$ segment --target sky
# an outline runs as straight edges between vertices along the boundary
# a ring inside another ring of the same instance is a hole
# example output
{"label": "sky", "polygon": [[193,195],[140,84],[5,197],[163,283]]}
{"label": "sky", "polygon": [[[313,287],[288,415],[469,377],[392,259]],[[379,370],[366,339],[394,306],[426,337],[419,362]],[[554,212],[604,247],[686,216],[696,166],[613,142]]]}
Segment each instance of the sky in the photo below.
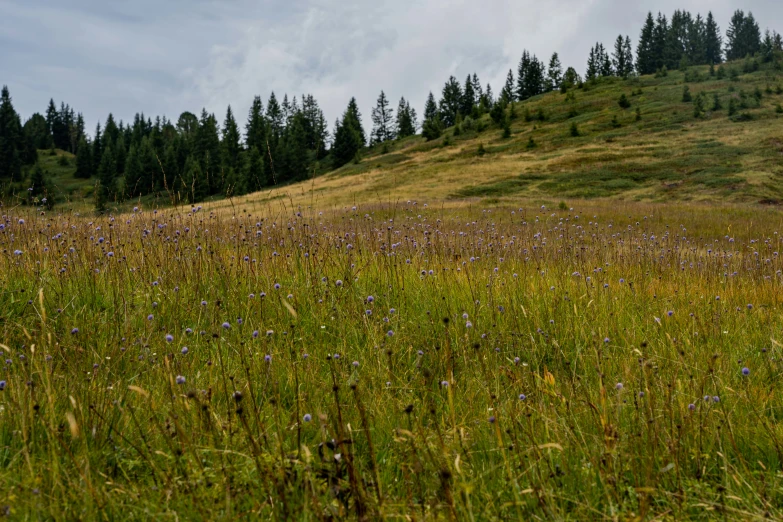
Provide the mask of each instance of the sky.
{"label": "sky", "polygon": [[498,94],[509,68],[515,69],[524,48],[547,63],[552,52],[558,52],[564,67],[573,66],[582,73],[590,47],[599,41],[610,49],[618,34],[629,35],[635,45],[647,11],[670,13],[678,8],[705,15],[711,9],[724,35],[732,12],[738,8],[752,11],[762,27],[783,31],[783,2],[764,0],[729,1],[663,0],[652,1],[604,0],[371,0],[360,2],[352,0],[122,0],[0,0],[0,84],[8,84],[15,107],[24,120],[35,112],[44,112],[50,98],[65,102],[84,115],[90,130],[111,112],[118,119],[131,122],[136,112],[176,119],[182,111],[200,112],[204,107],[222,122],[229,104],[243,127],[253,97],[260,94],[265,104],[272,90],[279,97],[313,93],[331,125],[341,114],[352,96],[356,98],[369,131],[369,115],[382,89],[395,107],[403,95],[421,115],[428,91],[438,96],[445,81],[453,74],[463,83],[467,74],[477,73],[483,85],[489,82]]}

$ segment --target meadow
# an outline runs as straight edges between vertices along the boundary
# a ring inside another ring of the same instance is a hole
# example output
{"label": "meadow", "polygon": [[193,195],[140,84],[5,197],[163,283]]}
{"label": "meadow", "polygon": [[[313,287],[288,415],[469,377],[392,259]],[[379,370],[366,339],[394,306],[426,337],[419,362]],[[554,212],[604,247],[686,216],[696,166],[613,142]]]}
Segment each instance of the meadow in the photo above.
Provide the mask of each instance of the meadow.
{"label": "meadow", "polygon": [[3,208],[0,224],[0,352],[0,512],[20,520],[228,520],[242,517],[308,520],[360,519],[457,520],[712,520],[780,519],[783,515],[783,404],[780,400],[783,338],[780,212],[765,207],[580,201],[551,208],[529,200],[503,205],[431,204],[421,201],[325,208],[248,201],[233,210],[203,207],[136,208],[117,215],[89,216],[25,207]]}

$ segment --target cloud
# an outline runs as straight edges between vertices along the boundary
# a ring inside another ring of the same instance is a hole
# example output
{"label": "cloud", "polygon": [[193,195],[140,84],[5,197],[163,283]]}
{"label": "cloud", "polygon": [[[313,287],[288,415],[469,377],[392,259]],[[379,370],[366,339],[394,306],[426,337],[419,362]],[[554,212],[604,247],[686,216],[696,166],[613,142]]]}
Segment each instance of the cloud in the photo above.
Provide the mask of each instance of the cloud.
{"label": "cloud", "polygon": [[[351,97],[355,95],[368,126],[370,112],[382,88],[394,105],[404,95],[420,113],[429,90],[438,95],[446,79],[453,74],[461,81],[474,72],[497,93],[509,68],[514,69],[524,48],[546,61],[557,50],[564,65],[583,70],[589,48],[598,40],[610,48],[617,34],[629,35],[635,40],[648,9],[670,14],[676,7],[704,14],[712,8],[724,32],[734,6],[727,1],[669,0],[637,2],[614,0],[565,0],[537,1],[397,0],[355,1],[323,0],[259,1],[249,0],[137,0],[133,2],[78,0],[64,4],[55,0],[0,0],[0,83],[8,83],[18,110],[27,118],[33,111],[43,111],[50,97],[63,100],[84,113],[90,127],[110,113],[128,122],[137,111],[176,119],[182,110],[199,111],[202,106],[222,117],[229,103],[242,121],[255,94],[266,100],[273,89],[279,98],[309,93],[315,95],[330,123],[341,114]],[[783,3],[749,0],[742,7],[753,11],[760,22],[783,30]]]}

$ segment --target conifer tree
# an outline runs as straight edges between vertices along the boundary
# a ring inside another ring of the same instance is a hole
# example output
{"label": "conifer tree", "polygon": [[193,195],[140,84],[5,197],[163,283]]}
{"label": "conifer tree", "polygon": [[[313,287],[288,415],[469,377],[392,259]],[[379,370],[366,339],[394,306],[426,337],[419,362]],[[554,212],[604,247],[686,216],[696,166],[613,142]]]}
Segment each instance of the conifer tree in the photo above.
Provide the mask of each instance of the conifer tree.
{"label": "conifer tree", "polygon": [[3,85],[0,97],[0,180],[16,181],[21,179],[22,155],[24,144],[20,119],[13,106],[8,87]]}
{"label": "conifer tree", "polygon": [[462,93],[462,97],[460,105],[460,113],[464,116],[471,115],[477,102],[477,98],[472,79],[469,74],[466,79]]}
{"label": "conifer tree", "polygon": [[462,89],[459,83],[454,76],[451,76],[444,86],[442,93],[442,97],[439,103],[439,111],[442,122],[446,127],[452,127],[456,122],[457,116],[460,112],[462,101]]}
{"label": "conifer tree", "polygon": [[100,122],[97,123],[94,137],[92,141],[93,172],[97,173],[103,156],[103,139],[101,126]]}
{"label": "conifer tree", "polygon": [[531,60],[529,52],[527,50],[523,50],[522,56],[518,65],[517,72],[516,90],[515,94],[516,98],[521,101],[527,99],[526,92],[526,76],[530,68]]}
{"label": "conifer tree", "polygon": [[615,42],[612,60],[614,70],[617,76],[625,78],[633,72],[633,63],[628,61],[628,54],[626,51],[626,42],[627,40],[630,47],[630,41],[627,36],[625,39],[619,34]]}
{"label": "conifer tree", "polygon": [[196,138],[194,151],[199,162],[199,167],[204,178],[205,193],[209,195],[223,192],[223,173],[221,167],[222,159],[220,143],[218,135],[217,121],[213,115],[207,113],[206,109],[202,109],[202,113],[199,122],[199,127]]}
{"label": "conifer tree", "polygon": [[416,131],[415,113],[403,96],[399,102],[396,117],[396,138],[403,138],[414,135]]}
{"label": "conifer tree", "polygon": [[351,98],[347,108],[335,131],[334,143],[332,149],[334,167],[338,168],[355,159],[365,143],[365,138],[364,131],[361,124],[361,119],[356,102],[355,98]]}
{"label": "conifer tree", "polygon": [[713,65],[722,63],[722,59],[723,53],[722,49],[723,43],[720,31],[711,11],[709,11],[707,17],[705,26],[704,45],[704,51],[706,63]]}
{"label": "conifer tree", "polygon": [[504,87],[502,89],[498,101],[502,103],[504,107],[510,103],[516,101],[516,98],[514,86],[515,82],[514,79],[513,70],[509,69]]}
{"label": "conifer tree", "polygon": [[748,55],[753,55],[760,51],[761,45],[761,38],[759,26],[751,12],[746,16],[742,10],[736,10],[732,17],[727,31],[726,54],[727,60],[734,60],[741,59]]}
{"label": "conifer tree", "polygon": [[55,195],[48,172],[42,168],[41,163],[36,163],[31,173],[29,186],[32,190],[30,192],[31,204],[41,204],[50,209],[55,205]]}
{"label": "conifer tree", "polygon": [[115,148],[114,146],[114,151],[116,162],[116,170],[118,175],[124,174],[125,170],[125,165],[127,158],[127,152],[124,135],[120,133],[117,138]]}
{"label": "conifer tree", "polygon": [[97,182],[95,188],[95,209],[101,212],[105,211],[109,202],[115,199],[116,195],[116,160],[112,151],[112,147],[108,144],[103,151],[103,155],[99,165]]}
{"label": "conifer tree", "polygon": [[47,149],[51,147],[51,139],[48,132],[46,119],[40,113],[34,113],[25,123],[23,127],[24,133],[36,149]]}
{"label": "conifer tree", "polygon": [[551,57],[549,63],[547,75],[547,90],[550,91],[559,89],[562,82],[563,72],[561,63],[557,52],[554,52]]}
{"label": "conifer tree", "polygon": [[232,112],[230,104],[227,109],[222,131],[222,137],[223,161],[227,168],[233,169],[236,173],[240,167],[240,160],[241,146],[240,142],[241,138],[238,126]]}
{"label": "conifer tree", "polygon": [[638,73],[644,75],[654,73],[656,69],[655,63],[654,46],[653,40],[654,36],[655,24],[652,13],[648,12],[646,20],[641,31],[636,53],[636,66]]}
{"label": "conifer tree", "polygon": [[260,190],[265,186],[269,184],[265,178],[264,173],[264,166],[262,156],[259,150],[254,145],[250,150],[247,156],[246,164],[243,171],[242,184],[242,189],[243,193],[251,193]]}
{"label": "conifer tree", "polygon": [[199,160],[190,154],[186,160],[180,180],[180,194],[184,195],[185,199],[190,203],[196,203],[202,201],[209,193],[207,182],[202,172],[199,164]]}
{"label": "conifer tree", "polygon": [[82,138],[77,146],[76,165],[75,177],[85,179],[92,177],[94,170],[94,161],[92,157],[92,149],[86,140]]}
{"label": "conifer tree", "polygon": [[371,137],[371,146],[376,145],[394,139],[393,116],[393,111],[383,90],[381,91],[376,104],[371,113],[371,119],[373,123],[373,127]]}
{"label": "conifer tree", "polygon": [[433,120],[438,114],[438,110],[436,102],[434,96],[431,91],[428,96],[426,101],[423,116],[424,114],[424,121]]}

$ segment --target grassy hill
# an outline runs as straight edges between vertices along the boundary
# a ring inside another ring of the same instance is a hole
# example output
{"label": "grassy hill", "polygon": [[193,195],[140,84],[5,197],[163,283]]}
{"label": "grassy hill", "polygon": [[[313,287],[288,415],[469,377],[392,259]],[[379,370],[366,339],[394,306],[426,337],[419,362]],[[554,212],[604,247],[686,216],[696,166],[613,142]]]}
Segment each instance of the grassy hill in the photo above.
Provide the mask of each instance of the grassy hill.
{"label": "grassy hill", "polygon": [[[438,139],[428,142],[419,136],[367,151],[363,159],[313,180],[245,197],[251,201],[284,198],[303,203],[314,200],[326,205],[368,200],[506,198],[609,198],[652,201],[676,200],[783,203],[783,95],[783,74],[772,67],[743,73],[743,63],[724,64],[723,78],[710,76],[708,67],[692,67],[685,71],[670,71],[666,77],[645,76],[631,79],[606,78],[566,93],[550,93],[515,104],[510,138],[486,116],[465,125],[457,132],[451,127]],[[682,102],[686,84],[694,101],[703,92],[703,115],[694,117],[694,102]],[[631,103],[630,108],[621,108],[617,102],[623,93]],[[571,136],[572,123],[576,125],[579,136]],[[715,96],[722,107],[713,111]],[[735,105],[735,112],[729,116],[729,105]]]}
{"label": "grassy hill", "polygon": [[[587,83],[566,93],[554,92],[514,104],[509,137],[486,115],[446,130],[440,138],[428,142],[420,135],[366,150],[361,160],[310,180],[216,203],[221,206],[283,199],[298,204],[340,205],[355,202],[419,198],[434,200],[498,200],[521,197],[548,201],[581,198],[608,198],[632,201],[677,201],[783,203],[783,72],[770,66],[754,67],[741,62],[722,65],[723,70],[711,76],[708,67],[692,67],[684,71],[671,71],[663,77],[645,76],[631,79],[607,78]],[[60,193],[60,201],[75,209],[90,209],[93,181],[73,179],[74,157],[64,152],[41,151],[42,159]],[[695,103],[702,95],[704,112],[695,116]],[[617,103],[623,93],[631,105],[624,109]],[[693,101],[682,101],[686,85]],[[166,198],[141,202],[166,205]],[[716,98],[721,108],[713,110]]]}

